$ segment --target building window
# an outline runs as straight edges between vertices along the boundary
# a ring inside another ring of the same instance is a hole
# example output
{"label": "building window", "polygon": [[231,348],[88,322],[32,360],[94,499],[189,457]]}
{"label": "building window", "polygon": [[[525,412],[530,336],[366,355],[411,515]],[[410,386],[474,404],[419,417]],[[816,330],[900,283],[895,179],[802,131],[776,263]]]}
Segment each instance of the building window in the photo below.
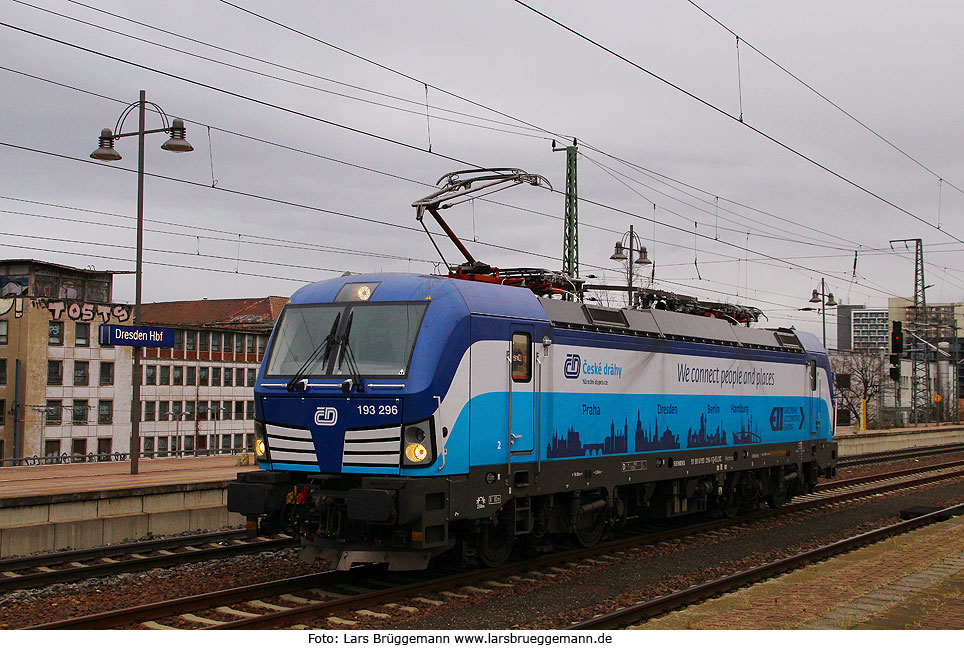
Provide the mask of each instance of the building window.
{"label": "building window", "polygon": [[[5,400],[0,399],[0,427],[5,426],[6,409],[5,404]],[[2,460],[3,456],[0,452],[0,460]]]}
{"label": "building window", "polygon": [[100,386],[106,386],[113,385],[114,381],[114,362],[100,361]]}
{"label": "building window", "polygon": [[231,401],[224,401],[223,406],[219,410],[221,414],[220,417],[225,420],[232,420],[231,409]]}
{"label": "building window", "polygon": [[200,435],[196,437],[196,446],[198,450],[207,450],[207,436]]}
{"label": "building window", "polygon": [[8,322],[5,318],[0,321],[0,345],[8,345]]}
{"label": "building window", "polygon": [[224,369],[224,375],[223,386],[233,386],[233,369],[229,367]]}
{"label": "building window", "polygon": [[169,418],[169,408],[170,404],[169,401],[158,401],[157,417],[159,421],[167,421]]}
{"label": "building window", "polygon": [[198,402],[198,410],[197,414],[198,416],[198,420],[208,420],[208,404],[206,400],[202,400]]}
{"label": "building window", "polygon": [[200,367],[198,373],[198,382],[200,386],[207,386],[209,382],[209,367]]}
{"label": "building window", "polygon": [[98,404],[98,424],[112,424],[113,416],[113,400],[100,400]]}
{"label": "building window", "polygon": [[244,369],[239,367],[235,369],[235,386],[244,386]]}
{"label": "building window", "polygon": [[172,412],[171,410],[173,419],[177,420],[181,419],[183,411],[182,402],[179,400],[171,402]]}
{"label": "building window", "polygon": [[156,403],[153,401],[145,401],[144,406],[143,421],[147,422],[155,420],[155,415]]}
{"label": "building window", "polygon": [[157,367],[153,365],[145,366],[145,385],[155,385],[156,381]]}
{"label": "building window", "polygon": [[198,343],[199,351],[208,351],[210,348],[210,332],[202,331],[198,333]]}
{"label": "building window", "polygon": [[48,385],[62,385],[63,381],[63,362],[59,360],[48,360],[48,377],[47,381]]}
{"label": "building window", "polygon": [[258,355],[263,356],[265,352],[267,340],[267,336],[259,335],[257,338],[257,347]]}
{"label": "building window", "polygon": [[192,366],[186,367],[186,385],[191,386],[196,385],[196,367]]}
{"label": "building window", "polygon": [[238,450],[242,449],[243,441],[243,434],[234,434],[233,439],[233,448]]}
{"label": "building window", "polygon": [[74,378],[73,382],[75,386],[85,386],[89,385],[89,362],[85,361],[74,361]]}
{"label": "building window", "polygon": [[256,373],[256,368],[247,368],[247,375],[246,386],[251,387],[255,385]]}
{"label": "building window", "polygon": [[195,421],[195,409],[196,405],[194,401],[184,401],[184,418],[189,421]]}
{"label": "building window", "polygon": [[87,451],[87,440],[83,438],[72,440],[72,454],[74,457],[74,462],[85,462],[85,458]]}
{"label": "building window", "polygon": [[48,345],[63,345],[64,333],[64,323],[61,321],[50,321],[48,331]]}
{"label": "building window", "polygon": [[46,440],[44,444],[44,453],[45,457],[50,458],[56,458],[60,456],[61,442],[60,440]]}
{"label": "building window", "polygon": [[235,401],[234,419],[239,420],[243,420],[244,402],[242,401]]}
{"label": "building window", "polygon": [[153,457],[154,447],[154,437],[146,437],[142,438],[143,450],[145,456],[149,457]]}
{"label": "building window", "polygon": [[46,421],[48,425],[58,425],[62,423],[62,400],[47,400],[45,413],[46,415]]}
{"label": "building window", "polygon": [[174,349],[179,350],[183,349],[184,337],[184,330],[176,329],[174,333]]}
{"label": "building window", "polygon": [[210,348],[212,352],[221,352],[222,333],[218,332],[212,332],[211,335],[211,341]]}
{"label": "building window", "polygon": [[252,335],[246,335],[246,353],[251,354],[255,353],[255,337]]}
{"label": "building window", "polygon": [[221,386],[221,367],[211,367],[211,386]]}
{"label": "building window", "polygon": [[243,354],[244,338],[244,334],[234,334],[234,350],[236,354]]}
{"label": "building window", "polygon": [[173,366],[173,385],[183,385],[183,366]]}
{"label": "building window", "polygon": [[255,419],[255,406],[253,400],[250,400],[245,403],[246,407],[246,411],[245,415],[246,419],[251,420]]}
{"label": "building window", "polygon": [[167,456],[168,441],[167,437],[157,437],[157,446],[158,456],[163,457]]}
{"label": "building window", "polygon": [[194,451],[194,436],[186,436],[183,441],[184,443],[183,447],[184,451]]}
{"label": "building window", "polygon": [[7,359],[0,359],[0,385],[6,385],[7,381]]}
{"label": "building window", "polygon": [[221,448],[222,452],[228,452],[231,448],[231,436],[226,434],[221,436]]}
{"label": "building window", "polygon": [[75,347],[88,347],[90,344],[90,324],[85,322],[75,322]]}
{"label": "building window", "polygon": [[74,400],[72,408],[72,424],[82,425],[86,425],[88,420],[88,400]]}
{"label": "building window", "polygon": [[97,443],[97,448],[98,460],[109,460],[109,457],[112,451],[112,438],[98,438]]}
{"label": "building window", "polygon": [[170,366],[160,366],[159,373],[159,385],[170,385]]}
{"label": "building window", "polygon": [[186,341],[186,350],[191,351],[195,350],[196,342],[197,332],[193,330],[187,330],[185,339]]}
{"label": "building window", "polygon": [[245,434],[245,448],[250,451],[253,450],[254,444],[254,434]]}

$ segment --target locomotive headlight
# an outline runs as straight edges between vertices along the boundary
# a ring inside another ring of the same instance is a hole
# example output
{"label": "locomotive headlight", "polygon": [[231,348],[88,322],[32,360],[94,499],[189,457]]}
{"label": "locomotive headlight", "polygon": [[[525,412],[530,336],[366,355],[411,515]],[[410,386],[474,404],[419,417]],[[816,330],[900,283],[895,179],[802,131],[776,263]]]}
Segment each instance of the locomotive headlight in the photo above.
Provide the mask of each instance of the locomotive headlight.
{"label": "locomotive headlight", "polygon": [[405,448],[405,455],[407,460],[414,464],[422,463],[428,456],[428,451],[425,446],[420,443],[413,443],[407,445]]}
{"label": "locomotive headlight", "polygon": [[403,425],[403,465],[409,466],[420,465],[427,465],[434,461],[434,437],[431,417],[430,419],[415,423]]}
{"label": "locomotive headlight", "polygon": [[370,297],[372,292],[371,288],[367,285],[361,285],[357,290],[356,294],[358,299],[363,301],[367,301]]}
{"label": "locomotive headlight", "polygon": [[264,423],[258,420],[255,420],[254,425],[254,432],[255,436],[254,449],[256,460],[261,460],[265,461],[269,460],[266,433]]}

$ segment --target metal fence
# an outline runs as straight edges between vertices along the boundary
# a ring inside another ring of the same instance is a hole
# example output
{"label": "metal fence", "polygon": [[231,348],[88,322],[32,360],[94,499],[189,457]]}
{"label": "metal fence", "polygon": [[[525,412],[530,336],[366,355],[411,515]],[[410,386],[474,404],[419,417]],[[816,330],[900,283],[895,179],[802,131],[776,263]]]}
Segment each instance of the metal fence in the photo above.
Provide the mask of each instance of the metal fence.
{"label": "metal fence", "polygon": [[[87,454],[67,454],[43,456],[34,455],[29,457],[0,459],[0,469],[7,467],[39,466],[44,465],[59,465],[79,463],[108,462],[122,462],[129,461],[130,455],[125,452],[118,452],[97,454],[92,452]],[[245,448],[227,448],[215,449],[206,449],[142,452],[138,457],[142,459],[184,458],[223,456],[231,455],[235,456],[252,453],[252,450]]]}

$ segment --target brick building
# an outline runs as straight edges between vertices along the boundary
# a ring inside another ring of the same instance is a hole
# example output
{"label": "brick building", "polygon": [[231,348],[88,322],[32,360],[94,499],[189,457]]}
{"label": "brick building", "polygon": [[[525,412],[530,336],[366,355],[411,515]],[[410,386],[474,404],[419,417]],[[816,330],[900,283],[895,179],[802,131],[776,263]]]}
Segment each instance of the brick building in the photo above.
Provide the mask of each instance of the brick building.
{"label": "brick building", "polygon": [[98,326],[103,323],[130,323],[130,306],[112,303],[112,272],[88,270],[33,260],[0,260],[0,458],[101,454],[128,451],[126,440],[115,431],[129,431],[131,349],[97,345]]}
{"label": "brick building", "polygon": [[[98,344],[98,325],[109,323],[132,324],[132,306],[111,303],[113,272],[88,270],[33,260],[0,260],[0,460],[14,458],[74,460],[112,457],[130,452],[132,373],[131,347]],[[144,349],[142,354],[141,451],[149,457],[204,450],[222,453],[249,448],[253,438],[253,386],[270,332],[287,298],[270,298],[181,301],[142,305],[142,323],[175,328],[175,349]]]}
{"label": "brick building", "polygon": [[253,388],[270,332],[288,299],[278,297],[253,299],[202,300],[155,303],[142,306],[141,324],[175,328],[175,347],[171,349],[144,349],[142,357],[142,421],[140,431],[143,453],[163,455],[178,451],[217,450],[224,452],[251,448],[253,444],[253,426],[254,412]]}

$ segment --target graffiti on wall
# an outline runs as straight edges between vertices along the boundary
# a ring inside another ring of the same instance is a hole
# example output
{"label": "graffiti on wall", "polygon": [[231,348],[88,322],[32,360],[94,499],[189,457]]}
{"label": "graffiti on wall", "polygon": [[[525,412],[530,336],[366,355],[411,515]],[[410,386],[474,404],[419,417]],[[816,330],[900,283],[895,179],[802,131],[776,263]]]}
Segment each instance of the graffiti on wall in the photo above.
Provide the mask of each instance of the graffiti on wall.
{"label": "graffiti on wall", "polygon": [[15,318],[22,318],[23,314],[23,298],[15,298],[11,297],[9,298],[0,298],[0,316],[12,311]]}
{"label": "graffiti on wall", "polygon": [[5,297],[13,297],[26,295],[28,290],[29,280],[27,276],[0,276],[0,296]]}
{"label": "graffiti on wall", "polygon": [[[90,322],[99,319],[106,324],[112,318],[124,323],[132,318],[131,306],[119,304],[104,304],[81,302],[49,301],[42,300],[35,300],[33,304],[45,306],[50,313],[52,320],[61,320],[65,318],[76,321]],[[11,297],[7,298],[0,298],[0,316],[12,312],[15,318],[23,318],[24,299],[19,297]]]}
{"label": "graffiti on wall", "polygon": [[56,301],[49,301],[45,304],[51,315],[53,320],[62,320],[65,316],[71,320],[89,322],[100,318],[105,324],[112,318],[124,323],[131,318],[130,306],[118,304],[102,304]]}

